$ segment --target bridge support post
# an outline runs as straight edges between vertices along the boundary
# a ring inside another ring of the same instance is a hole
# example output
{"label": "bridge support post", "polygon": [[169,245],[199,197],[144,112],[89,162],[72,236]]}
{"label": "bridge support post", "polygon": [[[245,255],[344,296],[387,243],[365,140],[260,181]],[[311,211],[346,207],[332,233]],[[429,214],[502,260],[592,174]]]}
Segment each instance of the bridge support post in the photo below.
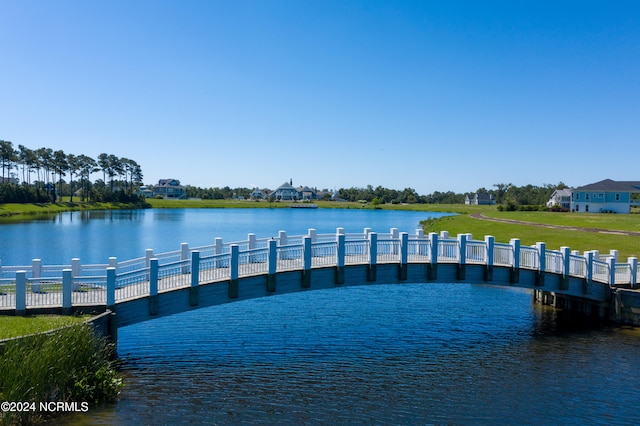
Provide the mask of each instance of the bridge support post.
{"label": "bridge support post", "polygon": [[486,263],[484,273],[484,280],[488,282],[493,281],[494,257],[495,237],[491,236],[485,236],[486,258]]}
{"label": "bridge support post", "polygon": [[62,309],[63,315],[68,315],[72,314],[72,277],[72,269],[63,269],[62,284]]}
{"label": "bridge support post", "polygon": [[592,289],[593,277],[593,269],[594,251],[588,251],[584,253],[585,260],[586,266],[585,264],[586,271],[585,278],[583,286],[583,294],[590,294]]}
{"label": "bridge support post", "polygon": [[107,267],[106,271],[107,277],[106,302],[107,308],[113,312],[115,311],[115,301],[116,279],[116,267]]}
{"label": "bridge support post", "polygon": [[408,233],[402,232],[400,235],[400,254],[399,277],[398,275],[399,281],[407,281],[408,259]]}
{"label": "bridge support post", "polygon": [[636,288],[638,283],[638,278],[637,274],[638,268],[638,259],[635,257],[628,257],[628,262],[630,266],[631,271],[630,276],[630,284],[631,288]]}
{"label": "bridge support post", "polygon": [[26,314],[26,292],[27,286],[26,271],[22,270],[16,272],[16,315],[23,316]]}
{"label": "bridge support post", "polygon": [[303,261],[302,280],[301,284],[302,288],[310,288],[311,284],[311,275],[312,253],[312,238],[309,236],[304,236],[303,239]]}
{"label": "bridge support post", "polygon": [[149,304],[148,302],[149,315],[153,316],[158,314],[159,307],[158,306],[158,290],[159,268],[159,261],[157,258],[149,259]]}
{"label": "bridge support post", "polygon": [[429,281],[433,281],[437,279],[438,253],[438,234],[432,231],[429,235],[429,262],[427,266],[427,278]]}
{"label": "bridge support post", "polygon": [[335,277],[335,284],[340,285],[344,284],[344,276],[345,258],[346,248],[345,244],[346,238],[344,232],[344,228],[338,228],[336,237],[337,239],[337,255]]}
{"label": "bridge support post", "polygon": [[546,267],[546,243],[542,242],[537,242],[536,246],[538,253],[538,270],[536,276],[536,281],[535,285],[542,287],[544,286],[544,282]]}
{"label": "bridge support post", "polygon": [[274,238],[268,241],[268,263],[269,261],[267,280],[266,285],[266,289],[267,293],[274,293],[276,290],[277,263],[277,242]]}
{"label": "bridge support post", "polygon": [[200,252],[196,250],[191,252],[191,283],[189,295],[190,295],[190,306],[197,306],[199,302],[199,281],[200,259]]}
{"label": "bridge support post", "polygon": [[568,290],[569,286],[570,270],[570,261],[571,251],[569,247],[563,246],[559,249],[561,250],[563,262],[562,271],[562,275],[560,279],[560,290]]}
{"label": "bridge support post", "polygon": [[459,251],[458,256],[458,262],[456,270],[456,280],[465,280],[466,272],[466,250],[467,234],[458,234],[457,238],[458,240]]}
{"label": "bridge support post", "polygon": [[510,239],[510,244],[512,248],[513,261],[510,276],[510,283],[515,284],[519,283],[520,259],[520,240],[516,238]]}
{"label": "bridge support post", "polygon": [[616,258],[614,257],[610,257],[609,259],[608,257],[609,273],[609,277],[608,282],[609,280],[609,285],[611,286],[615,285],[616,271],[615,272]]}
{"label": "bridge support post", "polygon": [[369,261],[367,277],[367,281],[372,282],[376,281],[377,277],[377,233],[373,232],[368,233],[369,247]]}
{"label": "bridge support post", "polygon": [[228,293],[228,298],[238,298],[239,271],[239,246],[236,244],[232,244],[230,247],[231,251],[230,278]]}

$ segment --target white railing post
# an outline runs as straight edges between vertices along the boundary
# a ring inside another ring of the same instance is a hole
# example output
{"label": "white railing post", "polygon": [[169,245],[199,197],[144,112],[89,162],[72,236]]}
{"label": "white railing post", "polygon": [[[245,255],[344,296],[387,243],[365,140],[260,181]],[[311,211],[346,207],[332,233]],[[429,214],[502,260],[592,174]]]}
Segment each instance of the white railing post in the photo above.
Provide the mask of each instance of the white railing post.
{"label": "white railing post", "polygon": [[26,271],[21,270],[16,272],[16,315],[22,316],[26,314],[26,292],[27,286]]}
{"label": "white railing post", "polygon": [[106,299],[107,309],[114,311],[115,303],[116,277],[116,268],[110,266],[106,268],[107,278],[107,290]]}
{"label": "white railing post", "polygon": [[180,244],[180,250],[181,254],[180,258],[183,265],[181,269],[181,273],[184,274],[188,274],[190,269],[188,265],[184,265],[184,263],[190,259],[189,248],[188,243],[184,242]]}
{"label": "white railing post", "polygon": [[371,282],[376,281],[377,275],[376,277],[377,267],[377,233],[373,232],[368,233],[369,247],[369,260],[367,280]]}
{"label": "white railing post", "polygon": [[392,242],[391,252],[391,253],[388,254],[398,255],[397,246],[393,243],[394,241],[398,241],[400,237],[398,228],[390,228],[390,234]]}
{"label": "white railing post", "polygon": [[[214,243],[214,255],[221,255],[223,252],[223,243],[222,238],[217,237],[219,238],[215,238]],[[213,266],[214,268],[225,267],[224,262],[221,263],[218,259],[216,259]]]}
{"label": "white railing post", "polygon": [[436,280],[437,278],[438,252],[438,248],[439,244],[438,239],[438,234],[432,231],[429,235],[429,263],[427,266],[427,279],[431,281]]}
{"label": "white railing post", "polygon": [[546,243],[542,242],[538,242],[535,244],[538,254],[538,268],[537,275],[536,286],[544,286],[544,281],[546,269]]}
{"label": "white railing post", "polygon": [[610,256],[615,259],[615,262],[618,263],[619,255],[619,254],[618,250],[615,249],[611,249],[613,250],[610,250]]}
{"label": "white railing post", "polygon": [[75,278],[80,276],[81,265],[80,260],[79,258],[72,258],[71,265],[73,284],[72,289],[74,292],[79,290],[79,286],[75,279]]}
{"label": "white railing post", "polygon": [[400,255],[399,259],[400,263],[399,268],[399,281],[407,281],[408,265],[408,233],[402,232],[400,235]]}
{"label": "white railing post", "polygon": [[[345,263],[346,243],[346,239],[343,228],[338,228],[337,236],[336,265],[335,284],[344,284],[344,269]],[[342,233],[339,231],[342,230]]]}
{"label": "white railing post", "polygon": [[487,281],[493,281],[493,273],[495,253],[494,254],[495,246],[495,237],[491,236],[485,236],[484,241],[485,239],[486,261],[484,280]]}
{"label": "white railing post", "polygon": [[314,243],[315,243],[317,238],[317,234],[316,229],[311,228],[309,229],[308,230],[308,235],[311,239],[311,242]]}
{"label": "white railing post", "polygon": [[70,314],[72,310],[72,269],[63,269],[62,284],[62,308],[64,314]]}
{"label": "white railing post", "polygon": [[41,287],[40,289],[41,282],[40,282],[42,267],[42,263],[41,259],[33,259],[31,269],[31,278],[33,279],[31,287],[31,291],[34,293],[40,293]]}
{"label": "white railing post", "polygon": [[278,258],[277,247],[277,242],[274,238],[268,241],[268,259],[269,263],[268,267],[267,286],[267,292],[271,293],[276,291],[277,263]]}
{"label": "white railing post", "polygon": [[191,275],[190,298],[190,305],[194,306],[198,305],[199,293],[199,281],[200,259],[200,253],[197,249],[191,252]]}
{"label": "white railing post", "polygon": [[631,271],[630,276],[630,282],[631,288],[635,288],[637,286],[638,282],[638,278],[637,274],[638,270],[638,259],[635,257],[628,257],[628,262],[630,266]]}
{"label": "white railing post", "polygon": [[309,236],[303,236],[303,260],[302,283],[302,288],[310,288],[311,284],[311,276],[312,254],[312,238]]}
{"label": "white railing post", "polygon": [[[280,231],[278,233],[277,242],[278,240],[278,246],[282,247],[287,245],[287,236],[286,231]],[[279,260],[283,260],[287,258],[285,252],[283,251],[280,256]]]}
{"label": "white railing post", "polygon": [[459,249],[458,258],[458,262],[456,272],[457,270],[456,278],[459,280],[464,280],[466,275],[466,259],[467,243],[466,245],[468,234],[458,234],[457,236]]}
{"label": "white railing post", "polygon": [[513,256],[513,261],[511,270],[510,281],[513,285],[514,284],[519,282],[520,263],[520,257],[521,253],[520,244],[521,246],[520,240],[516,238],[513,238],[509,241],[512,248]]}
{"label": "white railing post", "polygon": [[117,257],[109,257],[108,260],[108,267],[117,268]]}
{"label": "white railing post", "polygon": [[[255,249],[257,245],[256,238],[256,234],[254,233],[249,233],[248,236],[248,248],[250,251]],[[248,258],[248,262],[253,264],[255,260],[255,256],[253,254],[249,254]]]}

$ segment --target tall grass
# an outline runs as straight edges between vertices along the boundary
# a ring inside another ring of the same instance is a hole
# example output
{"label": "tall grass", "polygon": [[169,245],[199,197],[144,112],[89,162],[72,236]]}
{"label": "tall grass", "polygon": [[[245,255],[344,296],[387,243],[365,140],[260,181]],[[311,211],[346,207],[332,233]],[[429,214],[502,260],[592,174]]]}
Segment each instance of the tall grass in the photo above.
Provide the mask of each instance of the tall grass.
{"label": "tall grass", "polygon": [[[115,399],[123,383],[110,362],[110,348],[105,339],[96,336],[91,325],[82,323],[73,325],[48,333],[39,334],[8,341],[0,348],[0,401],[35,402],[37,408],[41,402],[75,402],[79,404],[85,402],[92,406],[99,402]],[[3,424],[22,424],[34,422],[43,414],[37,410],[19,413],[3,413]]]}

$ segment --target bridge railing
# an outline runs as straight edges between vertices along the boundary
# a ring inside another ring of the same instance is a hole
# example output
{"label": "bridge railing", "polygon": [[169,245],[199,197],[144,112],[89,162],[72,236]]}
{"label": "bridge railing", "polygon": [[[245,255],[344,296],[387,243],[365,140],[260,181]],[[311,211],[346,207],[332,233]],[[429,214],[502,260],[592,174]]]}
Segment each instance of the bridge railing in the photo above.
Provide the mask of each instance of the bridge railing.
{"label": "bridge railing", "polygon": [[461,234],[452,239],[446,232],[425,235],[420,229],[412,236],[392,228],[390,233],[376,233],[367,228],[360,234],[345,234],[341,227],[333,234],[318,234],[312,229],[307,235],[289,236],[282,230],[277,237],[257,239],[254,234],[249,234],[247,240],[235,243],[224,243],[217,237],[213,245],[191,248],[183,242],[179,250],[156,254],[149,248],[143,257],[119,262],[113,257],[105,264],[81,265],[80,259],[74,258],[69,265],[43,265],[41,259],[34,259],[31,265],[17,266],[0,266],[0,309],[13,309],[17,311],[44,306],[101,305],[156,294],[161,291],[247,276],[342,265],[409,262],[479,264],[524,268],[577,277],[611,285],[637,286],[640,269],[636,258],[630,258],[627,263],[618,263],[616,250],[601,255],[596,251],[583,253],[571,252],[565,247],[560,250],[547,250],[543,242],[532,246],[521,246],[516,238],[509,243],[495,243],[492,237],[485,237],[485,241],[473,239],[471,234]]}

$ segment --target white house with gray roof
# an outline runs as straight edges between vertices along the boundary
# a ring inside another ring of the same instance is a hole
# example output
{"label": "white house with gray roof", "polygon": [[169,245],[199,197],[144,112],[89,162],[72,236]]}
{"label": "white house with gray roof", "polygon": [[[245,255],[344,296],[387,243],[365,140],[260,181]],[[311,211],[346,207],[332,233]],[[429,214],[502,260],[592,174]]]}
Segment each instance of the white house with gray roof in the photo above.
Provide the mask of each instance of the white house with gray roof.
{"label": "white house with gray roof", "polygon": [[606,179],[601,181],[573,189],[571,196],[571,210],[577,212],[604,213],[622,213],[626,214],[630,213],[632,206],[640,206],[640,181],[614,181],[610,179]]}

